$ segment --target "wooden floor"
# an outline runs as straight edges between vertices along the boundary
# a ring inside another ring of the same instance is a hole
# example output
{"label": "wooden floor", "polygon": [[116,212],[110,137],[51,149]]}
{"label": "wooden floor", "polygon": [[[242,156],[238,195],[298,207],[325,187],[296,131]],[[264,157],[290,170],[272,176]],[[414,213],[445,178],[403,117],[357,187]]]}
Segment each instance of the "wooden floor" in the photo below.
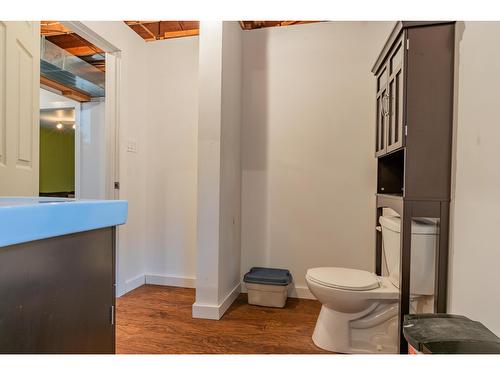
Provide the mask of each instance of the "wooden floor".
{"label": "wooden floor", "polygon": [[117,324],[116,353],[168,353],[173,354],[190,353],[231,353],[236,354],[265,353],[326,353],[313,344],[311,337],[320,308],[319,302],[311,300],[297,299],[289,299],[284,309],[269,308],[247,305],[246,294],[241,294],[220,321],[191,318],[191,310],[195,295],[194,289],[145,285],[118,299],[116,320]]}

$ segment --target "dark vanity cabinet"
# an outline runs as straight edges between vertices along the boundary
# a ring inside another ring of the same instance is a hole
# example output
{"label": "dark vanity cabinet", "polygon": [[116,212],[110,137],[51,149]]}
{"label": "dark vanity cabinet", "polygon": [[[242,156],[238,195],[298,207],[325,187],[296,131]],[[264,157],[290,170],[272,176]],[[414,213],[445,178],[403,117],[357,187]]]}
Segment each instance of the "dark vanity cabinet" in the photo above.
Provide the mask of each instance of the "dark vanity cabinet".
{"label": "dark vanity cabinet", "polygon": [[115,354],[115,227],[109,227],[17,244],[0,248],[0,354]]}
{"label": "dark vanity cabinet", "polygon": [[[407,344],[401,332],[404,315],[409,313],[411,256],[411,234],[413,218],[432,218],[437,220],[440,232],[436,251],[435,268],[434,312],[446,313],[447,290],[449,207],[451,195],[451,183],[455,39],[455,22],[429,22],[405,21],[396,23],[372,69],[376,83],[376,128],[375,155],[377,159],[377,182],[376,215],[377,224],[384,208],[391,208],[401,216],[400,296],[399,307],[400,331],[400,353],[407,353]],[[382,271],[382,234],[376,230],[376,273],[380,275]]]}

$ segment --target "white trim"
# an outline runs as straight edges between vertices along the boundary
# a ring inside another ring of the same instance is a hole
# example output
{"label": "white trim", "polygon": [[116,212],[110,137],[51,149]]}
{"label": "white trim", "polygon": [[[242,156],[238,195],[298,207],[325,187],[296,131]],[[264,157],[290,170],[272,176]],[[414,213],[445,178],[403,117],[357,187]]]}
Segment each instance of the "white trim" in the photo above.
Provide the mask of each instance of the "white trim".
{"label": "white trim", "polygon": [[[288,293],[288,297],[293,298],[305,299],[316,300],[316,299],[312,294],[307,286],[295,286],[293,283],[289,288]],[[241,292],[243,293],[247,293],[247,289],[244,283],[242,283]]]}
{"label": "white trim", "polygon": [[157,285],[177,287],[191,288],[195,288],[196,278],[186,277],[171,276],[165,275],[143,274],[132,278],[125,281],[123,287],[117,288],[116,295],[118,298],[129,292],[143,285]]}
{"label": "white trim", "polygon": [[120,90],[121,60],[120,53],[110,53],[106,52],[106,84],[105,107],[105,131],[106,153],[106,199],[120,199],[120,193],[119,189],[115,189],[114,184],[120,181],[119,167],[120,159],[120,136],[119,132],[120,128],[120,98],[119,94]]}
{"label": "white trim", "polygon": [[229,294],[225,297],[223,301],[219,306],[219,317],[222,317],[224,314],[239,295],[241,292],[241,285],[242,284],[238,283]]}
{"label": "white trim", "polygon": [[218,320],[220,319],[219,312],[219,307],[215,305],[204,305],[196,303],[195,302],[192,306],[192,317],[195,318],[205,319]]}
{"label": "white trim", "polygon": [[165,275],[153,274],[145,274],[145,283],[149,285],[159,285],[179,287],[190,288],[195,288],[196,280],[194,277],[182,277]]}
{"label": "white trim", "polygon": [[81,194],[81,134],[81,130],[80,126],[81,122],[81,103],[75,103],[74,107],[75,113],[75,120],[74,124],[75,128],[74,136],[75,146],[75,198],[80,200]]}
{"label": "white trim", "polygon": [[145,279],[146,279],[144,274],[142,274],[130,279],[126,280],[124,284],[123,288],[119,288],[122,290],[117,290],[116,295],[118,297],[120,297],[129,292],[145,284]]}
{"label": "white trim", "polygon": [[289,289],[288,294],[288,296],[292,298],[308,299],[312,300],[316,300],[316,299],[312,294],[307,286],[306,287],[302,286],[293,286]]}
{"label": "white trim", "polygon": [[[164,275],[154,274],[143,274],[127,280],[126,281],[122,292],[117,291],[117,297],[124,295],[134,289],[146,284],[149,285],[158,285],[189,288],[195,288],[196,278],[192,277],[184,277]],[[227,295],[222,303],[218,305],[206,305],[193,303],[193,317],[219,320],[224,314],[240,293],[247,293],[247,289],[244,283],[239,284]],[[295,286],[293,285],[289,288],[288,297],[293,298],[316,300],[308,288],[303,286]]]}
{"label": "white trim", "polygon": [[192,314],[193,318],[199,318],[206,319],[219,320],[224,314],[234,301],[239,295],[241,290],[241,285],[239,282],[228,295],[224,299],[219,305],[208,305],[200,304],[195,302],[192,306]]}
{"label": "white trim", "polygon": [[59,21],[62,25],[68,28],[89,42],[93,44],[97,47],[106,52],[118,52],[121,50],[115,46],[102,37],[97,33],[80,21]]}

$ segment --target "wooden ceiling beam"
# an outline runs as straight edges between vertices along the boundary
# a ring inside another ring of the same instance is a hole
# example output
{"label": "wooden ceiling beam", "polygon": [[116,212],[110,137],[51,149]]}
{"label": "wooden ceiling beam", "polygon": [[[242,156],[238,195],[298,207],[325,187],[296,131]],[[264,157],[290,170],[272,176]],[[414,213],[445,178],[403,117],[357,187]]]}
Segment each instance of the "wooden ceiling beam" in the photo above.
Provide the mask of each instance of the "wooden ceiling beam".
{"label": "wooden ceiling beam", "polygon": [[79,57],[82,56],[88,56],[97,54],[102,55],[105,53],[101,53],[95,52],[95,50],[87,46],[76,46],[74,47],[70,47],[64,48],[67,52],[71,54]]}
{"label": "wooden ceiling beam", "polygon": [[323,21],[239,21],[240,27],[244,30],[251,30],[260,28],[273,27],[279,27],[304,24],[310,23],[321,22]]}
{"label": "wooden ceiling beam", "polygon": [[47,36],[62,35],[68,34],[72,33],[72,31],[64,26],[60,23],[56,21],[41,21],[40,24],[40,29],[41,35]]}
{"label": "wooden ceiling beam", "polygon": [[140,23],[138,25],[151,36],[152,39],[155,40],[157,39],[157,35],[156,35],[148,28],[144,25],[144,24]]}
{"label": "wooden ceiling beam", "polygon": [[298,21],[282,21],[281,23],[280,21],[280,26],[288,26],[293,25],[298,23]]}
{"label": "wooden ceiling beam", "polygon": [[161,21],[123,21],[128,25],[133,25],[148,24],[152,24],[160,22]]}
{"label": "wooden ceiling beam", "polygon": [[68,87],[58,82],[49,79],[43,76],[40,76],[40,84],[51,88],[60,91],[62,95],[71,99],[75,100],[79,102],[90,102],[92,97],[79,91]]}
{"label": "wooden ceiling beam", "polygon": [[164,33],[163,38],[164,39],[177,38],[181,37],[194,36],[199,35],[199,29],[192,29],[190,30],[172,31],[166,32]]}
{"label": "wooden ceiling beam", "polygon": [[75,33],[71,33],[70,35],[81,43],[86,46],[94,52],[93,54],[103,54],[103,51],[100,49],[96,47],[91,43],[86,40],[79,35]]}

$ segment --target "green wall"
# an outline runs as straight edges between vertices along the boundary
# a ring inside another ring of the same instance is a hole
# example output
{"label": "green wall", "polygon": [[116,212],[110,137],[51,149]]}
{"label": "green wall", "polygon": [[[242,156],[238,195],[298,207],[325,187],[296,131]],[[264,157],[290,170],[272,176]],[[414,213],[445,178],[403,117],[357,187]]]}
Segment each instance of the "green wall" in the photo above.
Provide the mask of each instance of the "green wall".
{"label": "green wall", "polygon": [[40,193],[69,192],[75,190],[75,152],[74,143],[75,145],[74,131],[53,129],[42,127],[40,129],[40,166],[39,187]]}

